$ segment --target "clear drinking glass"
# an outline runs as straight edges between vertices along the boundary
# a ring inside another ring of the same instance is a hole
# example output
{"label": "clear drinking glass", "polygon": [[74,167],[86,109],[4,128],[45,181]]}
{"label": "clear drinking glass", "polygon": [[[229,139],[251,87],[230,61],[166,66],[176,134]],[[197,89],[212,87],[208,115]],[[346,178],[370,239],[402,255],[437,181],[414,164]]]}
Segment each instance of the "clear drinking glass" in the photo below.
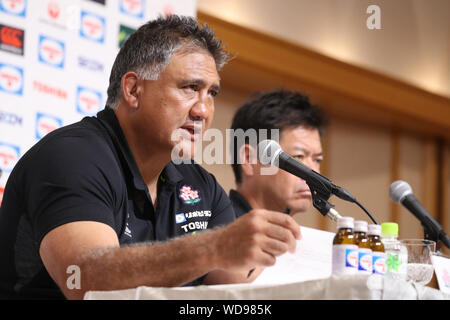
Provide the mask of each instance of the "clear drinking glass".
{"label": "clear drinking glass", "polygon": [[417,284],[424,285],[428,284],[431,280],[433,276],[434,270],[431,259],[431,255],[435,252],[436,248],[436,242],[430,240],[416,239],[404,239],[400,240],[401,244],[407,248],[408,255],[407,272],[407,281],[413,282]]}

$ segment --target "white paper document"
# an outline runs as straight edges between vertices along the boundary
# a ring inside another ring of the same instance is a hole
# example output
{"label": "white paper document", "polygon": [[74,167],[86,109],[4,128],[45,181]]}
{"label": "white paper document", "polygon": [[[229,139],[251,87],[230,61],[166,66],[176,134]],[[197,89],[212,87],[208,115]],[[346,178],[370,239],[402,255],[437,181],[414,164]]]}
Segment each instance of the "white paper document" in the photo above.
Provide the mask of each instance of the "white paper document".
{"label": "white paper document", "polygon": [[306,281],[330,277],[332,269],[332,242],[335,234],[333,233],[311,228],[301,227],[302,239],[297,241],[296,253],[287,253],[278,257],[275,265],[264,269],[260,275],[253,283],[254,285],[282,284],[295,282]]}

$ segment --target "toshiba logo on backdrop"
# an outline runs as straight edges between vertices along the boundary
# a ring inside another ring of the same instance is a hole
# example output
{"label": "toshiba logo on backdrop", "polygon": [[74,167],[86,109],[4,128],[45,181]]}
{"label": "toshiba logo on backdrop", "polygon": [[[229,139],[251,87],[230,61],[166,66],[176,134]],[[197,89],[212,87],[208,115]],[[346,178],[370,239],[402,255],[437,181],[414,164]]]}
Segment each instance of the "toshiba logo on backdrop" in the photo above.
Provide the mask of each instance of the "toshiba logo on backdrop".
{"label": "toshiba logo on backdrop", "polygon": [[66,90],[59,88],[54,87],[45,83],[35,80],[33,82],[33,89],[41,93],[50,95],[57,98],[64,99],[64,100],[68,99],[68,94]]}

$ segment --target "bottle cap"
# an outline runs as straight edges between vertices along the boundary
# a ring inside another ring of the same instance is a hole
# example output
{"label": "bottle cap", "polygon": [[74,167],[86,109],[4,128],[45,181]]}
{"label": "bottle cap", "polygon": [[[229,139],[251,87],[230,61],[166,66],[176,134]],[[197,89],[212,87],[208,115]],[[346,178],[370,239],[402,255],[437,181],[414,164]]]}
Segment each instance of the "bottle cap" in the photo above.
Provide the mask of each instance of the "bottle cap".
{"label": "bottle cap", "polygon": [[354,224],[354,219],[351,217],[342,217],[338,219],[337,223],[337,227],[338,229],[343,228],[352,228],[353,230]]}
{"label": "bottle cap", "polygon": [[376,224],[370,224],[368,227],[368,234],[371,235],[379,235],[377,236],[381,235],[381,226]]}
{"label": "bottle cap", "polygon": [[368,229],[368,223],[365,221],[361,221],[359,220],[354,222],[354,230],[359,232],[363,232],[367,233]]}
{"label": "bottle cap", "polygon": [[386,222],[381,224],[381,232],[383,235],[390,236],[398,236],[398,224],[393,222]]}

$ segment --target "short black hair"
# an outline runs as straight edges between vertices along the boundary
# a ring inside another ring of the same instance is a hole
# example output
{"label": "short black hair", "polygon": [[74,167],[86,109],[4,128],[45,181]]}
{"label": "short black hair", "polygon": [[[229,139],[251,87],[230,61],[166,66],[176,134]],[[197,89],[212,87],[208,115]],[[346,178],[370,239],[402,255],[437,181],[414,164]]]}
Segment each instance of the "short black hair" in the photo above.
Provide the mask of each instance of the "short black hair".
{"label": "short black hair", "polygon": [[[302,126],[309,129],[317,129],[321,137],[325,134],[325,127],[329,120],[324,111],[319,107],[311,103],[308,97],[296,91],[292,91],[285,89],[277,89],[265,93],[260,91],[256,93],[238,109],[233,118],[231,127],[232,132],[241,129],[245,132],[250,129],[258,130],[263,129],[267,129],[267,139],[271,139],[270,132],[271,129],[280,129],[280,138],[284,129]],[[235,136],[233,136],[234,142],[231,144],[233,160],[232,165],[236,183],[240,184],[242,181],[240,165],[237,160],[240,146]]]}

